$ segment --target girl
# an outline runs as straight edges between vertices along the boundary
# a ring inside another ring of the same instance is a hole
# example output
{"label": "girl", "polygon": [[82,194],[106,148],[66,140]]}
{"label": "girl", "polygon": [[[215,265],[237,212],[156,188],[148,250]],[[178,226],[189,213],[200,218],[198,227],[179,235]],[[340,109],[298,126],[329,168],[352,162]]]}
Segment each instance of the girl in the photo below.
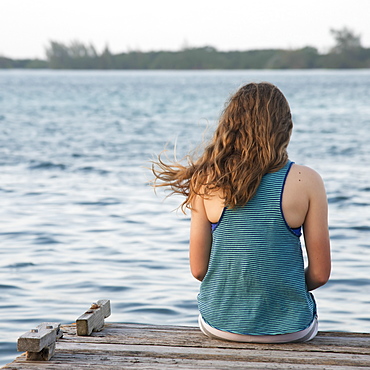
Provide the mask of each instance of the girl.
{"label": "girl", "polygon": [[[190,265],[193,276],[202,282],[198,298],[200,327],[203,333],[210,337],[243,342],[277,343],[311,340],[317,333],[316,303],[310,291],[326,283],[329,278],[331,266],[327,214],[327,200],[323,183],[319,175],[310,168],[295,164],[288,159],[287,148],[293,127],[289,105],[281,91],[271,83],[250,83],[239,89],[230,99],[222,115],[212,140],[198,159],[184,166],[179,163],[166,164],[159,158],[152,169],[156,179],[153,186],[166,186],[186,197],[181,208],[191,208],[190,255]],[[305,270],[300,243],[302,227],[308,259],[308,264]]]}

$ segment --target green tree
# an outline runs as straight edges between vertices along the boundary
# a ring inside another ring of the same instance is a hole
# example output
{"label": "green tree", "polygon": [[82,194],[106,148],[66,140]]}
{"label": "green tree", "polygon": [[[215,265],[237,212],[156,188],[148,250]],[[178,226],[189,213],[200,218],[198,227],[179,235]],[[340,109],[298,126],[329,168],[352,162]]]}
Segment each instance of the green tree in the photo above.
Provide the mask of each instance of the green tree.
{"label": "green tree", "polygon": [[330,32],[335,40],[336,44],[331,50],[331,52],[339,54],[345,52],[350,52],[357,49],[362,48],[361,41],[361,36],[356,34],[351,30],[345,27],[339,30],[331,29]]}
{"label": "green tree", "polygon": [[71,68],[71,62],[67,46],[61,43],[53,41],[50,41],[50,45],[46,49],[46,55],[50,68],[54,69]]}
{"label": "green tree", "polygon": [[306,69],[313,68],[317,67],[317,62],[319,55],[317,49],[312,47],[305,47],[305,48],[293,50],[276,50],[275,52],[265,65],[265,68],[278,69]]}
{"label": "green tree", "polygon": [[113,57],[111,53],[108,45],[106,45],[102,53],[99,58],[100,60],[99,67],[103,69],[110,69],[114,68],[114,62]]}
{"label": "green tree", "polygon": [[327,68],[368,68],[370,64],[370,49],[363,48],[360,35],[356,35],[353,31],[345,27],[339,30],[331,29],[330,31],[334,38],[336,43],[335,45],[327,55],[323,55],[321,58],[322,67]]}
{"label": "green tree", "polygon": [[50,41],[50,45],[46,49],[46,53],[47,59],[49,63],[50,68],[57,69],[86,69],[99,68],[98,63],[98,55],[95,48],[92,44],[86,45],[78,41],[73,41],[68,45],[54,41]]}
{"label": "green tree", "polygon": [[13,61],[12,59],[1,56],[0,57],[0,69],[11,68],[13,68]]}

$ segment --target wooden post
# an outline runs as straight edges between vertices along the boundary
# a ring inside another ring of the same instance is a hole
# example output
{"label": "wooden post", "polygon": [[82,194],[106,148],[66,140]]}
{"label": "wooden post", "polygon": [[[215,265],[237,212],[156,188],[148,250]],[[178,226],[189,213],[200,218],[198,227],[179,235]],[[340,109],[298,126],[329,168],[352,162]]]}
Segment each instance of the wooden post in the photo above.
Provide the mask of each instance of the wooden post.
{"label": "wooden post", "polygon": [[110,316],[111,312],[110,305],[110,300],[100,300],[96,303],[93,303],[89,309],[76,320],[77,332],[77,336],[86,336],[90,335],[94,331],[101,331],[104,326],[104,319],[109,316]]}
{"label": "wooden post", "polygon": [[17,345],[17,350],[22,352],[26,351],[26,359],[30,361],[47,361],[54,355],[55,347],[56,340],[62,337],[64,333],[60,329],[60,323],[52,322],[44,322],[36,327],[36,329],[33,329],[27,332],[18,338]]}

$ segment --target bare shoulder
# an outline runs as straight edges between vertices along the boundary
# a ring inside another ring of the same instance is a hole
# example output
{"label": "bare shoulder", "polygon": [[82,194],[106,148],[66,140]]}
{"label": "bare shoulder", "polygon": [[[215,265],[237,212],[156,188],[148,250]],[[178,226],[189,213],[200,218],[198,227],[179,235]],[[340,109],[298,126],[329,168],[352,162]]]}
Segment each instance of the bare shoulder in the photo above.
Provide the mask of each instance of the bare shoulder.
{"label": "bare shoulder", "polygon": [[218,222],[221,216],[224,206],[224,202],[223,195],[221,190],[217,190],[219,191],[216,191],[204,198],[204,205],[206,212],[209,221],[214,223]]}
{"label": "bare shoulder", "polygon": [[290,173],[291,177],[295,180],[302,183],[302,185],[313,186],[319,186],[319,187],[323,186],[323,182],[322,178],[319,173],[314,170],[311,168],[306,166],[295,164],[293,164],[291,168]]}
{"label": "bare shoulder", "polygon": [[289,180],[292,185],[292,189],[299,190],[307,195],[308,199],[317,198],[322,199],[326,198],[326,193],[324,183],[321,177],[318,172],[309,167],[296,164],[293,164],[289,174],[290,179]]}

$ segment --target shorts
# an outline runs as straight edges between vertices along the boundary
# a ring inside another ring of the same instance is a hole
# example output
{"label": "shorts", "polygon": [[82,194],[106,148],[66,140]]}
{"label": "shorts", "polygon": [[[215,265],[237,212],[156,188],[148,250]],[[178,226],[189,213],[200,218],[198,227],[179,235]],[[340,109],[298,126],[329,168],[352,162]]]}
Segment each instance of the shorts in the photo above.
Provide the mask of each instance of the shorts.
{"label": "shorts", "polygon": [[259,343],[277,343],[300,342],[306,342],[314,338],[318,331],[318,321],[316,316],[310,325],[310,326],[303,330],[297,332],[284,334],[272,335],[250,335],[238,334],[224,331],[214,328],[205,322],[201,315],[199,315],[198,321],[201,331],[207,336],[211,338],[223,339],[224,340],[240,342]]}

